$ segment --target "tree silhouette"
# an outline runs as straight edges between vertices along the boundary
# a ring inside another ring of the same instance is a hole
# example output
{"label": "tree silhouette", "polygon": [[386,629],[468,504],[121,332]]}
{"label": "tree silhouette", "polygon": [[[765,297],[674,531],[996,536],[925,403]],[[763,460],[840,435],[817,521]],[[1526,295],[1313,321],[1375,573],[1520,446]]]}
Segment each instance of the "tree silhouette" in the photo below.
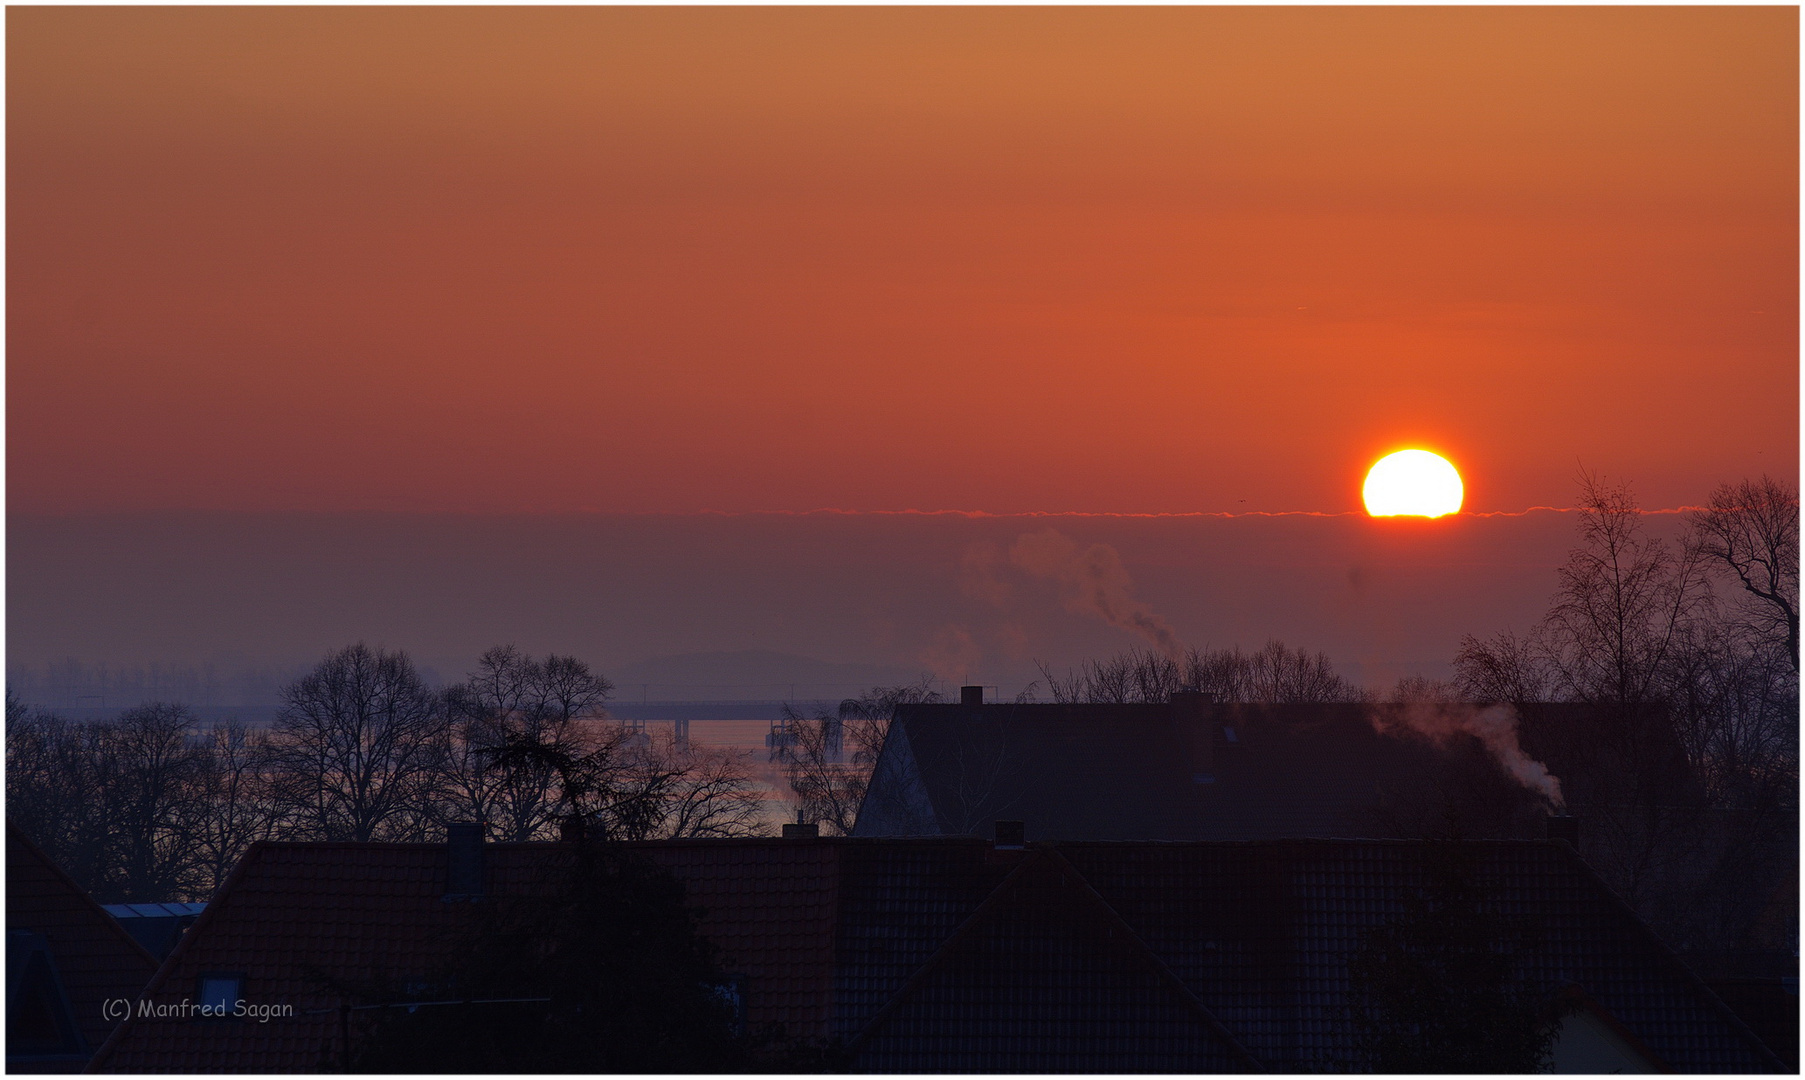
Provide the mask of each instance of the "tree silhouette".
{"label": "tree silhouette", "polygon": [[1766,477],[1721,486],[1713,495],[1706,509],[1690,517],[1706,556],[1734,577],[1748,596],[1747,615],[1757,632],[1783,638],[1795,675],[1799,670],[1800,647],[1799,594],[1799,498],[1797,488]]}

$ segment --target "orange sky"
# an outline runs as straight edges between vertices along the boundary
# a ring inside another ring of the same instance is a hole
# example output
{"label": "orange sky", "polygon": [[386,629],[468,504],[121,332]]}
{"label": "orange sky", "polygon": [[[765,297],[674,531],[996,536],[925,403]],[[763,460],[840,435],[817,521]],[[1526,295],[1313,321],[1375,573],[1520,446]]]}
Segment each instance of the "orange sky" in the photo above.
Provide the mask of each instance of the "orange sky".
{"label": "orange sky", "polygon": [[163,508],[645,511],[948,508],[1018,511],[1355,510],[1366,463],[1411,442],[1443,451],[1462,467],[1474,511],[1569,503],[1576,463],[1631,479],[1651,507],[1699,501],[1716,483],[1763,471],[1797,476],[1797,9],[1694,9],[8,9],[8,506],[50,512]]}

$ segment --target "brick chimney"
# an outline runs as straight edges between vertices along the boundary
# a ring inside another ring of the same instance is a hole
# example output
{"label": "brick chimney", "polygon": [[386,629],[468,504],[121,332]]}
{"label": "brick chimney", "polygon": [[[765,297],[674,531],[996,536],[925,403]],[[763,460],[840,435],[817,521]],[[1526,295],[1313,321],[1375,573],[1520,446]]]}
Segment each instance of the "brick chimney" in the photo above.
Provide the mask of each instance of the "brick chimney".
{"label": "brick chimney", "polygon": [[819,824],[812,823],[785,823],[782,828],[782,835],[784,839],[811,839],[819,837]]}
{"label": "brick chimney", "polygon": [[588,824],[585,816],[578,814],[570,814],[560,822],[559,838],[562,843],[581,843],[587,838]]}
{"label": "brick chimney", "polygon": [[447,825],[448,868],[445,894],[447,899],[480,897],[484,892],[484,828],[480,823],[460,822]]}
{"label": "brick chimney", "polygon": [[1021,849],[1025,847],[1025,822],[1017,820],[995,820],[994,825],[994,848],[999,849]]}
{"label": "brick chimney", "polygon": [[981,684],[976,686],[961,686],[961,706],[980,706],[984,704],[984,688]]}

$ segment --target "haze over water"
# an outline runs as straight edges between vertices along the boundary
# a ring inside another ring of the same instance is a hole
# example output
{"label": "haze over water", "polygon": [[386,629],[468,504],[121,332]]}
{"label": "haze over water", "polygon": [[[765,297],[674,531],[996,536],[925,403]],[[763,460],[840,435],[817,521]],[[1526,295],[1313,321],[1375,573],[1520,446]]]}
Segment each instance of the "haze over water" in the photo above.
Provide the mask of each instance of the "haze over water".
{"label": "haze over water", "polygon": [[[1463,517],[1432,522],[1336,517],[971,517],[959,515],[506,516],[171,513],[64,517],[12,516],[8,666],[37,668],[67,658],[122,667],[153,663],[288,671],[358,638],[407,649],[444,679],[458,679],[491,644],[578,654],[621,684],[617,700],[639,700],[639,678],[663,683],[653,698],[787,698],[783,683],[803,681],[796,697],[833,697],[926,673],[950,682],[981,681],[1011,697],[1038,676],[1033,660],[1068,665],[1147,642],[1072,603],[1059,583],[1027,573],[1010,555],[1020,538],[1052,529],[1081,546],[1108,544],[1130,578],[1126,595],[1163,619],[1186,644],[1256,648],[1272,637],[1329,654],[1346,673],[1377,686],[1408,672],[1444,675],[1462,634],[1526,628],[1545,608],[1555,568],[1573,542],[1573,514],[1539,512],[1517,517]],[[748,650],[810,658],[838,668],[715,658],[645,669],[660,657]],[[1678,528],[1672,515],[1647,519],[1656,532]]]}

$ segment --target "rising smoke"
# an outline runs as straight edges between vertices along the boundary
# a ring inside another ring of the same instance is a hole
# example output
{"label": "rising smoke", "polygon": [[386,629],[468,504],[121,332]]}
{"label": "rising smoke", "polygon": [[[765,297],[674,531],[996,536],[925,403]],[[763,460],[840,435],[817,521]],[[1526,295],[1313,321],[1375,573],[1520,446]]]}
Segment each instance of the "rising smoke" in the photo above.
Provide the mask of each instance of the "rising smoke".
{"label": "rising smoke", "polygon": [[1394,735],[1412,733],[1425,737],[1439,747],[1461,733],[1477,738],[1509,778],[1543,798],[1550,808],[1559,811],[1565,806],[1559,779],[1551,774],[1545,765],[1527,755],[1520,746],[1518,730],[1519,719],[1513,706],[1501,704],[1482,707],[1468,704],[1418,702],[1374,707],[1371,715],[1373,726],[1383,734]]}
{"label": "rising smoke", "polygon": [[1132,582],[1114,546],[1098,543],[1082,548],[1068,537],[1052,529],[1021,535],[1011,549],[1010,559],[1026,573],[1058,582],[1062,587],[1064,606],[1071,612],[1095,616],[1108,624],[1140,635],[1162,653],[1177,662],[1184,659],[1184,646],[1168,623],[1143,602],[1131,596]]}

